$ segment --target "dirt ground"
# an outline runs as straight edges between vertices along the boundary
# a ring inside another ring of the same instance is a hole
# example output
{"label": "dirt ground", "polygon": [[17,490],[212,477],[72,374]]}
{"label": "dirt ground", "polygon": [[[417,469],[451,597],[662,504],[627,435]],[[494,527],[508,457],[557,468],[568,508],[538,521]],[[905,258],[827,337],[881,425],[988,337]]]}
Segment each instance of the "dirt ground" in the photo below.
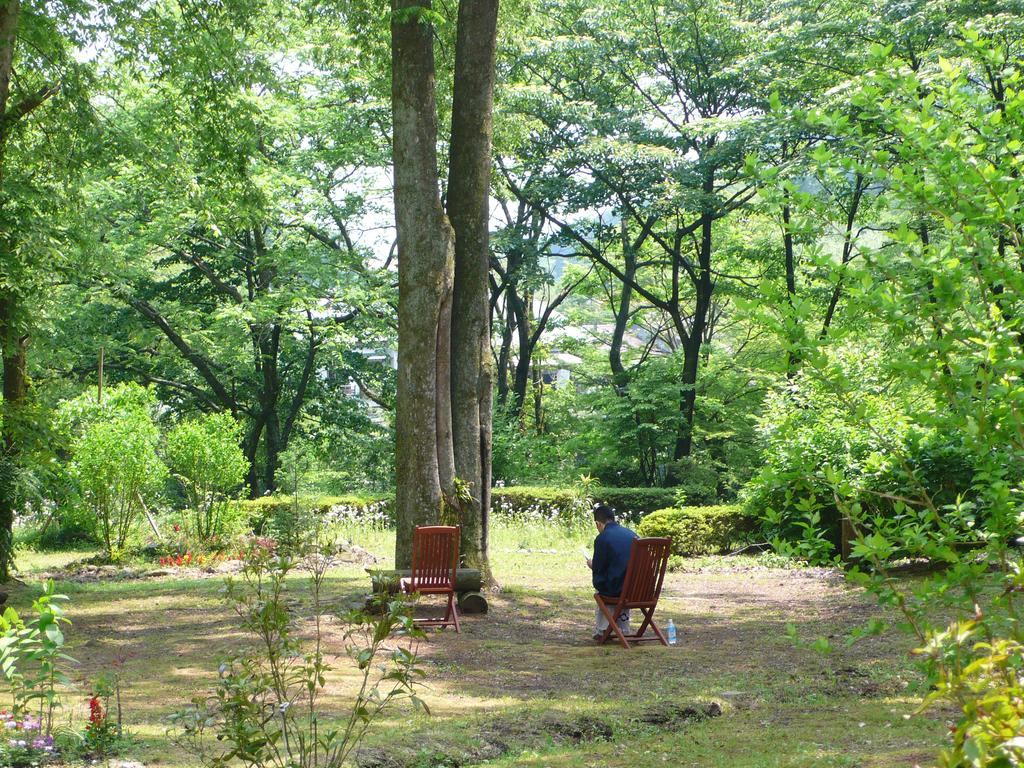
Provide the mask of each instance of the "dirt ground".
{"label": "dirt ground", "polygon": [[[657,616],[662,626],[672,617],[680,634],[676,647],[648,645],[626,651],[617,645],[597,646],[591,640],[594,604],[586,573],[571,552],[496,551],[496,574],[503,591],[489,596],[489,614],[463,617],[463,633],[434,632],[418,647],[426,672],[424,696],[430,716],[401,707],[375,727],[357,759],[364,768],[493,765],[578,766],[734,766],[756,768],[783,766],[930,766],[945,727],[940,714],[914,715],[918,676],[909,657],[910,640],[894,630],[844,649],[845,633],[879,613],[871,599],[846,585],[840,574],[828,570],[737,567],[729,560],[709,561],[702,571],[669,574]],[[125,756],[152,766],[191,766],[197,763],[169,740],[167,716],[209,685],[219,661],[244,641],[222,599],[219,581],[161,578],[62,584],[71,599],[72,628],[67,632],[81,685],[70,697],[80,718],[89,679],[115,668],[127,682],[123,711],[136,743]],[[333,572],[328,584],[331,601],[339,610],[362,599],[370,582],[360,566],[347,565]],[[356,676],[342,653],[341,626],[332,627],[338,655],[324,708],[341,713],[350,698]],[[785,630],[793,623],[802,637],[829,636],[840,650],[827,657],[793,645]],[[33,580],[13,601],[23,605],[38,586]]]}

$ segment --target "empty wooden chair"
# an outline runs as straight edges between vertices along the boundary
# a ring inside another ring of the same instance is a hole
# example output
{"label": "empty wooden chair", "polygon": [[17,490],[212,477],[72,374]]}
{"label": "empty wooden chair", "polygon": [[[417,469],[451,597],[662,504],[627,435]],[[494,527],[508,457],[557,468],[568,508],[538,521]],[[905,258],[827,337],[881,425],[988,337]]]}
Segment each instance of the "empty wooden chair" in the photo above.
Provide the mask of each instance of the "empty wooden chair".
{"label": "empty wooden chair", "polygon": [[433,626],[441,627],[454,626],[458,634],[460,630],[455,591],[459,554],[460,530],[459,526],[422,526],[416,528],[414,534],[410,577],[401,579],[401,587],[404,593],[426,595],[447,595],[447,609],[444,618],[421,619],[415,620],[415,624],[422,627]]}
{"label": "empty wooden chair", "polygon": [[[631,648],[630,642],[658,641],[663,645],[668,645],[666,638],[654,621],[653,614],[659,599],[671,549],[671,538],[637,538],[633,542],[621,593],[617,596],[594,594],[598,605],[608,621],[608,626],[599,642],[605,643],[614,631],[623,647]],[[615,620],[625,611],[635,609],[641,612],[643,619],[638,630],[634,633],[625,636]],[[648,627],[653,628],[654,636],[644,637]]]}

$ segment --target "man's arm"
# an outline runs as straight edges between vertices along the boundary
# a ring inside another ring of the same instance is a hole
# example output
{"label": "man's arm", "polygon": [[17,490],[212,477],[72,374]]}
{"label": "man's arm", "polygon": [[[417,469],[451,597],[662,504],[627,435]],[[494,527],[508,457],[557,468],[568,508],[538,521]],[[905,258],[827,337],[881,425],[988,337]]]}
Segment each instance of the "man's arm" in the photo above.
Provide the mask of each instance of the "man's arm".
{"label": "man's arm", "polygon": [[592,567],[593,574],[592,579],[594,587],[599,591],[603,588],[609,557],[608,544],[600,537],[595,539]]}

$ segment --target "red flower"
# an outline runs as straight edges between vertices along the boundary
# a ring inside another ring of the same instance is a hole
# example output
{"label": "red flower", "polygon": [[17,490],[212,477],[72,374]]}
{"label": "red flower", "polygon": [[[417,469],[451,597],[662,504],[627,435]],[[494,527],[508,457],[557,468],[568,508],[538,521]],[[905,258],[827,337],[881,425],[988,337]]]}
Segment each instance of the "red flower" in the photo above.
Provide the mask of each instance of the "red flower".
{"label": "red flower", "polygon": [[179,524],[174,524],[173,527],[174,532],[179,533],[181,529]]}
{"label": "red flower", "polygon": [[104,718],[102,706],[97,696],[92,696],[89,701],[90,714],[89,721],[92,724],[99,724]]}

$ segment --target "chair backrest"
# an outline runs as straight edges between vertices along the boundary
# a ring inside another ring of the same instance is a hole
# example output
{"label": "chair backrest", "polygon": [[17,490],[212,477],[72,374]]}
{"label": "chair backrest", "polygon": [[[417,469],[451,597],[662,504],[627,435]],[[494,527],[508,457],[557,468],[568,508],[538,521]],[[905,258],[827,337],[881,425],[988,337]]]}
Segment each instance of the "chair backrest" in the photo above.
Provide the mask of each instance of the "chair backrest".
{"label": "chair backrest", "polygon": [[625,605],[637,607],[655,605],[659,598],[671,549],[671,538],[638,538],[633,541],[630,557],[624,579],[621,595]]}
{"label": "chair backrest", "polygon": [[450,588],[454,590],[459,557],[460,528],[456,526],[420,526],[415,529],[411,565],[411,575],[414,588]]}

